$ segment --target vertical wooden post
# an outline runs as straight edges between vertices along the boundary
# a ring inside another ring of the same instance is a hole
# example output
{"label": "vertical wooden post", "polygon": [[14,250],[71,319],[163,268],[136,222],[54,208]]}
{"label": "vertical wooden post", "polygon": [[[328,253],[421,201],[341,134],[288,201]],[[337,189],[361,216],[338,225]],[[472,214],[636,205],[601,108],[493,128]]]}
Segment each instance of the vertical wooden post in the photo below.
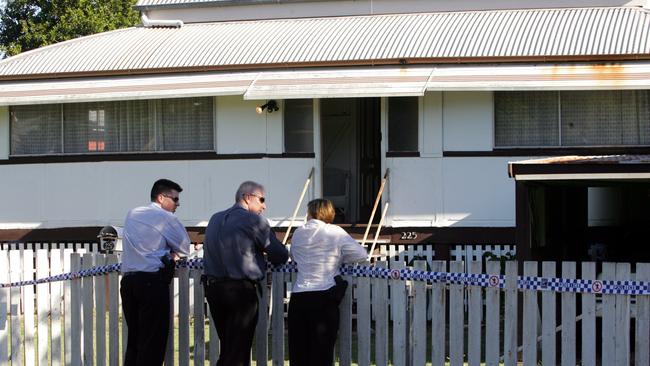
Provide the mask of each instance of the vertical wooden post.
{"label": "vertical wooden post", "polygon": [[[94,330],[93,318],[94,306],[94,299],[93,295],[94,291],[93,276],[89,276],[82,279],[82,292],[83,306],[82,310],[83,314],[82,320],[83,344],[83,354],[82,358],[84,366],[94,364],[94,346],[93,342]],[[82,260],[82,269],[88,269],[93,267],[93,254],[89,253],[84,253]]]}
{"label": "vertical wooden post", "polygon": [[178,295],[178,302],[179,306],[178,317],[178,361],[179,366],[189,366],[190,356],[190,348],[189,335],[190,321],[189,317],[190,313],[189,294],[189,268],[178,268],[176,272],[178,276],[178,284],[179,288]]}
{"label": "vertical wooden post", "polygon": [[[446,291],[445,284],[440,282],[434,282],[432,285],[432,293],[431,297],[432,309],[432,366],[441,366],[445,365],[446,357],[446,350],[445,346],[446,342]],[[432,262],[432,272],[446,272],[446,262],[444,261],[437,260]]]}
{"label": "vertical wooden post", "polygon": [[[480,286],[469,286],[468,291],[469,294],[468,305],[469,312],[468,317],[468,361],[469,365],[480,365],[481,361],[481,345],[482,341],[481,337],[483,304],[482,289]],[[468,273],[475,274],[482,274],[482,262],[479,260],[468,262]]]}
{"label": "vertical wooden post", "polygon": [[284,360],[285,356],[284,349],[284,299],[285,295],[284,282],[285,273],[273,272],[272,277],[272,342],[272,366],[284,366]]}
{"label": "vertical wooden post", "polygon": [[340,315],[339,340],[339,366],[352,366],[352,292],[353,285],[352,278],[346,276],[344,280],[348,281],[348,286],[344,297],[339,307]]}
{"label": "vertical wooden post", "polygon": [[[561,317],[562,330],[561,335],[561,365],[576,365],[576,351],[575,347],[576,343],[576,297],[575,293],[567,292],[563,292],[561,295],[562,306]],[[573,262],[562,262],[562,278],[567,279],[574,279],[576,276],[576,264]]]}
{"label": "vertical wooden post", "polygon": [[[36,365],[36,344],[35,333],[36,329],[35,308],[34,287],[31,286],[22,288],[22,300],[24,315],[24,325],[25,365]],[[32,249],[27,249],[23,251],[23,275],[22,279],[27,281],[34,279],[34,253]]]}
{"label": "vertical wooden post", "polygon": [[[486,289],[486,315],[485,313],[486,331],[485,335],[486,339],[485,353],[486,355],[486,366],[495,366],[499,365],[500,351],[500,321],[501,317],[500,310],[500,301],[501,289],[498,287],[490,287]],[[501,274],[500,261],[486,261],[486,273],[492,276],[498,276]]]}
{"label": "vertical wooden post", "polygon": [[[636,314],[635,335],[636,342],[635,347],[635,366],[650,366],[650,296],[646,295],[644,296],[636,296],[636,304],[637,310]],[[636,268],[636,281],[650,282],[650,263],[637,263]]]}
{"label": "vertical wooden post", "polygon": [[358,348],[358,362],[359,366],[369,366],[371,361],[371,292],[370,290],[371,280],[368,278],[359,277],[355,279],[357,286],[357,326]]}
{"label": "vertical wooden post", "polygon": [[[62,294],[63,282],[54,282],[50,284],[51,298],[50,308],[51,310],[50,318],[51,326],[51,361],[52,365],[63,364],[62,349],[62,343],[63,339],[61,331],[63,323],[62,310]],[[64,273],[62,261],[63,251],[59,248],[50,250],[50,270],[52,274],[59,274]]]}
{"label": "vertical wooden post", "polygon": [[[546,291],[542,293],[542,364],[547,365],[556,365],[556,291]],[[545,278],[556,278],[556,263],[554,262],[547,261],[542,263],[542,273]]]}
{"label": "vertical wooden post", "polygon": [[[119,348],[120,339],[119,324],[119,300],[120,296],[119,291],[119,272],[112,272],[108,274],[108,291],[109,321],[108,330],[109,340],[108,350],[109,366],[119,366],[122,357]],[[117,255],[111,254],[106,257],[106,264],[110,265],[118,263]],[[126,339],[122,339],[122,342],[126,342]]]}
{"label": "vertical wooden post", "polygon": [[[523,290],[523,338],[523,360],[524,366],[533,366],[537,365],[537,317],[538,309],[537,302],[538,290]],[[526,261],[524,264],[524,276],[535,277],[538,275],[537,266],[537,262]]]}
{"label": "vertical wooden post", "polygon": [[[407,330],[406,323],[407,307],[406,284],[404,280],[389,280],[390,286],[391,309],[393,322],[393,349],[392,362],[394,366],[406,366],[407,342]],[[398,270],[405,267],[403,260],[392,260],[390,267],[393,270]]]}
{"label": "vertical wooden post", "polygon": [[517,311],[518,297],[517,283],[518,277],[517,261],[510,261],[506,263],[506,278],[505,297],[504,342],[504,362],[505,366],[515,366],[517,361],[517,339],[518,309]]}
{"label": "vertical wooden post", "polygon": [[268,331],[269,317],[268,319],[269,311],[269,292],[267,284],[267,276],[261,282],[261,295],[259,301],[258,321],[256,329],[255,341],[256,347],[256,365],[265,366],[268,364],[268,338],[269,334]]}
{"label": "vertical wooden post", "polygon": [[[615,315],[616,305],[616,295],[610,294],[602,294],[602,329],[607,331],[602,331],[602,365],[614,365],[616,358],[615,348],[616,326],[616,319]],[[602,268],[602,280],[616,280],[616,263],[603,263]]]}
{"label": "vertical wooden post", "polygon": [[[0,288],[0,364],[5,365],[9,365],[9,346],[11,337],[9,320],[7,316],[10,310],[8,305],[10,305],[9,298],[9,288]],[[11,271],[9,260],[9,254],[7,249],[0,249],[0,268],[5,269],[0,271],[0,283],[9,283],[10,281],[9,275]]]}
{"label": "vertical wooden post", "polygon": [[[411,344],[413,345],[413,353],[411,359],[413,365],[426,365],[427,331],[427,289],[425,281],[413,281],[413,315]],[[427,268],[426,261],[419,260],[414,262],[414,269],[417,270],[426,271]]]}
{"label": "vertical wooden post", "polygon": [[[630,354],[631,350],[630,345],[630,295],[620,294],[616,296],[616,310],[615,314],[616,320],[615,332],[616,336],[615,341],[616,356],[615,365],[630,365]],[[620,281],[628,281],[630,278],[630,263],[616,263],[616,279]]]}
{"label": "vertical wooden post", "polygon": [[[377,366],[384,366],[388,365],[388,336],[389,330],[388,301],[388,287],[386,279],[374,278],[371,280],[372,286],[372,310],[375,320],[375,361]],[[376,268],[386,268],[386,262],[380,261],[376,263]]]}
{"label": "vertical wooden post", "polygon": [[[81,307],[82,303],[81,284],[81,279],[77,278],[70,281],[70,313],[69,311],[71,329],[67,330],[71,335],[69,344],[70,348],[70,364],[73,366],[82,366],[82,351],[81,347],[82,343],[82,330]],[[78,272],[81,268],[81,256],[77,253],[72,253],[70,256],[70,270],[73,272]]]}
{"label": "vertical wooden post", "polygon": [[204,290],[200,280],[202,272],[201,270],[191,270],[192,283],[194,299],[194,307],[193,311],[194,321],[194,366],[204,366],[206,358],[205,355],[205,332],[204,327],[205,323],[204,304]]}
{"label": "vertical wooden post", "polygon": [[[464,309],[464,286],[461,284],[450,284],[449,289],[449,307],[450,311],[449,320],[450,324],[449,331],[449,358],[451,366],[462,366],[464,363],[464,330],[465,326]],[[460,273],[464,272],[463,262],[459,261],[454,261],[450,263],[450,272],[455,273]]]}
{"label": "vertical wooden post", "polygon": [[[37,332],[38,336],[38,359],[39,365],[47,365],[48,361],[48,350],[51,342],[49,334],[50,328],[49,324],[50,304],[50,284],[48,283],[36,285],[37,297],[37,304],[38,326]],[[48,252],[47,249],[39,249],[36,253],[37,266],[36,267],[37,278],[44,278],[50,275],[48,256]]]}
{"label": "vertical wooden post", "polygon": [[[584,293],[581,295],[582,305],[581,336],[581,364],[584,366],[596,366],[596,309],[595,294]],[[587,280],[596,280],[596,270],[595,263],[591,262],[583,262],[581,278]]]}

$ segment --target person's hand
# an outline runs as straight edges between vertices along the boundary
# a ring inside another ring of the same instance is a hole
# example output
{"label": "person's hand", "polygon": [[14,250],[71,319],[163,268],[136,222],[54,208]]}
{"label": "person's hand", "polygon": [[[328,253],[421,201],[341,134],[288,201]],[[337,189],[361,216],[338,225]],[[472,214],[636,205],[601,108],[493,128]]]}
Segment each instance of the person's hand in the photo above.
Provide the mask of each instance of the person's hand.
{"label": "person's hand", "polygon": [[181,257],[176,253],[173,252],[171,253],[170,254],[173,261],[178,261]]}
{"label": "person's hand", "polygon": [[194,245],[194,249],[197,251],[201,250],[203,246],[203,244],[199,243],[195,243]]}

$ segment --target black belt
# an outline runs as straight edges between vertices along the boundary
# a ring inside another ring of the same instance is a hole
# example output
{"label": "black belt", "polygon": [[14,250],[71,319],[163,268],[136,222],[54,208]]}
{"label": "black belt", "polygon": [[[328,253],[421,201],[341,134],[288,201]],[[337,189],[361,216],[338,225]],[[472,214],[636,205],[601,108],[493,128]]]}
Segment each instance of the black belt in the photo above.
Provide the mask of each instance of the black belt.
{"label": "black belt", "polygon": [[237,279],[225,277],[217,277],[209,275],[201,275],[201,282],[207,286],[219,283],[232,282],[245,282],[249,283],[253,285],[260,296],[262,295],[262,290],[260,281],[256,281],[251,279]]}

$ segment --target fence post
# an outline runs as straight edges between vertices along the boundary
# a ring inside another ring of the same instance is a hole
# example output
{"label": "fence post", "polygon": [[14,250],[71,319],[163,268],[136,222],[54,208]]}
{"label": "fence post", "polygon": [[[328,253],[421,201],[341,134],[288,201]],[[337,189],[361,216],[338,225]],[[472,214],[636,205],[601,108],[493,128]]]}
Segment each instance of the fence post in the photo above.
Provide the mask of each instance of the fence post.
{"label": "fence post", "polygon": [[[406,289],[406,284],[404,280],[398,279],[389,280],[390,286],[391,310],[393,322],[393,350],[392,361],[394,366],[405,366],[407,359],[406,357],[408,348],[406,343],[408,331],[406,325],[407,304]],[[398,270],[405,267],[403,260],[393,261],[390,266],[392,270]]]}
{"label": "fence post", "polygon": [[[93,322],[94,300],[93,293],[94,295],[93,276],[86,276],[82,280],[83,315],[81,328],[83,332],[83,365],[92,365],[94,361],[94,349],[93,340],[94,326]],[[85,253],[82,258],[82,269],[89,269],[93,267],[93,254],[89,253]]]}
{"label": "fence post", "polygon": [[204,290],[200,278],[201,278],[202,270],[194,269],[190,271],[192,279],[192,284],[194,299],[193,303],[194,307],[194,365],[199,366],[205,366],[205,332],[204,328],[205,324],[204,303]]}
{"label": "fence post", "polygon": [[169,285],[169,299],[170,303],[169,316],[169,327],[168,338],[166,346],[165,355],[164,366],[175,366],[174,353],[174,343],[175,339],[174,334],[174,324],[176,299],[175,298],[175,284],[177,282],[174,278]]}
{"label": "fence post", "polygon": [[[70,312],[69,312],[71,328],[67,332],[71,333],[70,340],[71,342],[67,342],[68,337],[65,342],[70,344],[70,364],[73,366],[81,366],[82,364],[81,354],[82,336],[81,306],[82,302],[81,289],[81,278],[70,279]],[[73,272],[78,272],[81,268],[81,256],[77,253],[72,253],[70,256],[70,270]]]}
{"label": "fence post", "polygon": [[[582,344],[581,347],[581,364],[584,366],[596,366],[596,309],[595,294],[583,293],[581,295],[582,304],[581,337]],[[583,262],[581,277],[586,280],[596,280],[596,270],[595,263],[591,262]]]}
{"label": "fence post", "polygon": [[[107,275],[102,275],[100,276],[93,276],[95,291],[95,314],[96,364],[98,366],[105,366],[106,362],[106,292],[107,294],[106,282],[108,279]],[[94,253],[94,266],[104,266],[106,263],[106,256],[103,254]]]}
{"label": "fence post", "polygon": [[[602,329],[607,330],[607,331],[602,332],[602,365],[614,365],[616,358],[615,349],[616,325],[615,321],[616,299],[616,295],[610,294],[602,294]],[[603,263],[602,268],[602,280],[616,280],[616,263]]]}
{"label": "fence post", "polygon": [[[427,303],[427,282],[418,280],[412,282],[413,291],[412,336],[411,341],[413,352],[411,358],[411,363],[413,366],[426,365],[427,331],[427,311],[426,307]],[[414,270],[426,271],[426,261],[419,260],[414,262]]]}
{"label": "fence post", "polygon": [[[556,291],[546,291],[542,293],[542,364],[547,365],[556,365]],[[556,262],[546,261],[542,263],[542,273],[544,278],[555,278],[557,273],[556,268]]]}
{"label": "fence post", "polygon": [[345,295],[339,307],[340,315],[339,340],[339,353],[340,357],[339,362],[339,366],[351,366],[352,362],[352,290],[353,284],[351,278],[346,276],[345,279],[348,283]]}
{"label": "fence post", "polygon": [[[485,362],[487,366],[496,366],[499,364],[500,348],[500,324],[501,320],[500,301],[501,289],[498,287],[488,287],[486,290],[486,312],[485,316],[486,330],[485,336],[486,340],[485,352],[486,356]],[[501,273],[500,261],[486,261],[486,273],[491,276],[499,276]]]}
{"label": "fence post", "polygon": [[[451,366],[462,366],[464,362],[464,328],[465,324],[464,313],[464,285],[451,283],[449,287],[449,313],[450,311],[449,320],[450,324],[449,335],[449,358]],[[450,273],[464,273],[464,265],[462,261],[454,261],[450,263]]]}
{"label": "fence post", "polygon": [[[616,297],[616,325],[615,329],[616,339],[615,343],[616,351],[616,365],[630,365],[630,295],[618,294]],[[630,278],[630,263],[616,263],[616,279],[620,281],[628,281]]]}
{"label": "fence post", "polygon": [[[51,298],[51,312],[50,316],[51,326],[51,361],[52,365],[56,365],[63,364],[62,351],[62,335],[61,331],[63,318],[62,315],[62,292],[63,282],[54,282],[50,284]],[[52,274],[58,274],[63,273],[62,259],[63,251],[59,248],[50,250],[50,269]]]}
{"label": "fence post", "polygon": [[[388,280],[381,278],[374,278],[371,280],[372,286],[372,310],[375,320],[375,361],[377,366],[386,366],[388,363],[388,335],[389,329],[388,300],[388,291],[387,286]],[[386,261],[379,261],[375,264],[377,268],[386,268]]]}
{"label": "fence post", "polygon": [[[649,366],[650,364],[650,336],[650,295],[636,295],[636,324],[635,328],[636,332],[635,357],[635,366]],[[637,263],[636,268],[636,281],[650,282],[650,263]]]}
{"label": "fence post", "polygon": [[[23,319],[21,311],[21,302],[20,287],[12,287],[10,290],[10,304],[9,302],[11,317],[11,361],[16,361],[20,364],[24,363],[23,354],[23,344],[21,335],[19,331],[23,325]],[[10,250],[10,282],[17,282],[22,280],[22,271],[21,254],[19,250]]]}
{"label": "fence post", "polygon": [[[0,288],[0,364],[4,365],[8,365],[9,357],[9,340],[11,339],[11,335],[9,331],[9,320],[7,316],[9,310],[8,306],[9,302],[9,288]],[[5,248],[0,251],[0,268],[5,269],[0,271],[0,283],[6,283],[10,282],[9,277],[10,270],[8,252]]]}
{"label": "fence post", "polygon": [[179,366],[189,366],[190,356],[189,331],[190,325],[189,317],[190,311],[190,304],[189,297],[190,293],[189,288],[189,267],[175,269],[178,276],[178,284],[179,288],[178,295],[178,302],[179,306],[178,317],[178,361]]}
{"label": "fence post", "polygon": [[370,287],[371,279],[358,276],[355,280],[357,284],[357,326],[358,348],[358,362],[359,366],[369,366],[371,359],[371,309],[370,298],[371,294]]}
{"label": "fence post", "polygon": [[[433,282],[432,286],[431,300],[432,316],[432,366],[441,366],[445,364],[446,322],[446,293],[445,284],[440,282]],[[432,272],[446,272],[446,261],[433,261],[432,266]]]}
{"label": "fence post", "polygon": [[[211,365],[216,365],[218,358],[219,358],[220,344],[214,321],[211,315],[211,311],[208,311],[209,321],[210,324],[209,329],[209,360]],[[209,310],[209,304],[208,307]]]}
{"label": "fence post", "polygon": [[[469,311],[468,318],[468,361],[469,365],[480,365],[481,359],[481,341],[482,315],[483,307],[482,288],[479,286],[469,286],[468,291],[469,295],[468,306]],[[482,274],[482,262],[478,260],[476,261],[471,261],[467,263],[469,274]]]}
{"label": "fence post", "polygon": [[[22,294],[22,300],[24,316],[24,324],[25,364],[28,365],[36,365],[36,346],[35,332],[36,328],[35,311],[34,287],[30,286],[23,289]],[[34,251],[31,249],[22,250],[23,260],[23,280],[34,280]]]}
{"label": "fence post", "polygon": [[285,274],[281,272],[273,272],[272,275],[272,354],[272,366],[284,366],[284,301],[285,293],[284,282]]}
{"label": "fence post", "polygon": [[518,276],[517,261],[506,261],[505,298],[504,333],[504,362],[505,366],[515,366],[517,361],[517,324],[518,284]]}
{"label": "fence post", "polygon": [[[524,304],[523,315],[523,360],[524,366],[533,366],[537,365],[537,324],[538,306],[537,301],[538,291],[536,290],[523,290],[523,300]],[[537,262],[527,261],[524,264],[524,276],[531,277],[537,277],[538,273]]]}
{"label": "fence post", "polygon": [[[47,365],[48,361],[48,350],[50,342],[49,331],[50,297],[50,283],[36,285],[37,299],[38,329],[37,328],[38,340],[38,359],[39,365]],[[47,249],[39,249],[36,253],[37,267],[36,265],[37,278],[44,278],[50,275],[50,271],[48,259],[48,253]],[[55,325],[53,321],[51,325]]]}
{"label": "fence post", "polygon": [[[119,366],[121,355],[119,351],[119,342],[120,338],[119,327],[119,276],[119,272],[115,271],[108,274],[108,291],[109,297],[108,301],[109,307],[109,344],[108,348],[109,352],[109,366]],[[110,265],[118,263],[117,255],[113,254],[109,254],[106,260],[106,264]],[[126,338],[121,341],[126,342]]]}
{"label": "fence post", "polygon": [[[576,363],[575,349],[576,341],[576,293],[566,292],[561,293],[561,322],[562,326],[561,337],[562,341],[561,346],[561,365],[575,365]],[[573,262],[562,262],[562,279],[574,279],[576,276],[576,264]]]}

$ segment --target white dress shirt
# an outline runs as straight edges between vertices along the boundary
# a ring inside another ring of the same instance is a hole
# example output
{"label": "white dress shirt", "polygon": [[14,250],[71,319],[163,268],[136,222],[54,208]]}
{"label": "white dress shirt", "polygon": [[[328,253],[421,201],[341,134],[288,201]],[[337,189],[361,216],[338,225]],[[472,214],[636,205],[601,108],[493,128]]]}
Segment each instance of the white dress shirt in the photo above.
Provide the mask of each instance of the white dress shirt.
{"label": "white dress shirt", "polygon": [[339,268],[342,263],[349,263],[366,261],[368,255],[365,249],[344,230],[338,226],[314,219],[310,219],[305,225],[297,229],[293,235],[290,251],[290,255],[297,264],[298,270],[297,279],[293,285],[292,292],[320,291],[329,289],[335,285],[334,276],[339,275]]}
{"label": "white dress shirt", "polygon": [[182,257],[189,255],[190,240],[186,230],[180,221],[174,214],[163,209],[156,202],[149,205],[135,208],[128,213],[125,221],[123,233],[123,252],[121,258],[121,272],[128,272],[138,271],[147,272],[154,272],[163,266],[160,259],[163,255],[173,252]]}

